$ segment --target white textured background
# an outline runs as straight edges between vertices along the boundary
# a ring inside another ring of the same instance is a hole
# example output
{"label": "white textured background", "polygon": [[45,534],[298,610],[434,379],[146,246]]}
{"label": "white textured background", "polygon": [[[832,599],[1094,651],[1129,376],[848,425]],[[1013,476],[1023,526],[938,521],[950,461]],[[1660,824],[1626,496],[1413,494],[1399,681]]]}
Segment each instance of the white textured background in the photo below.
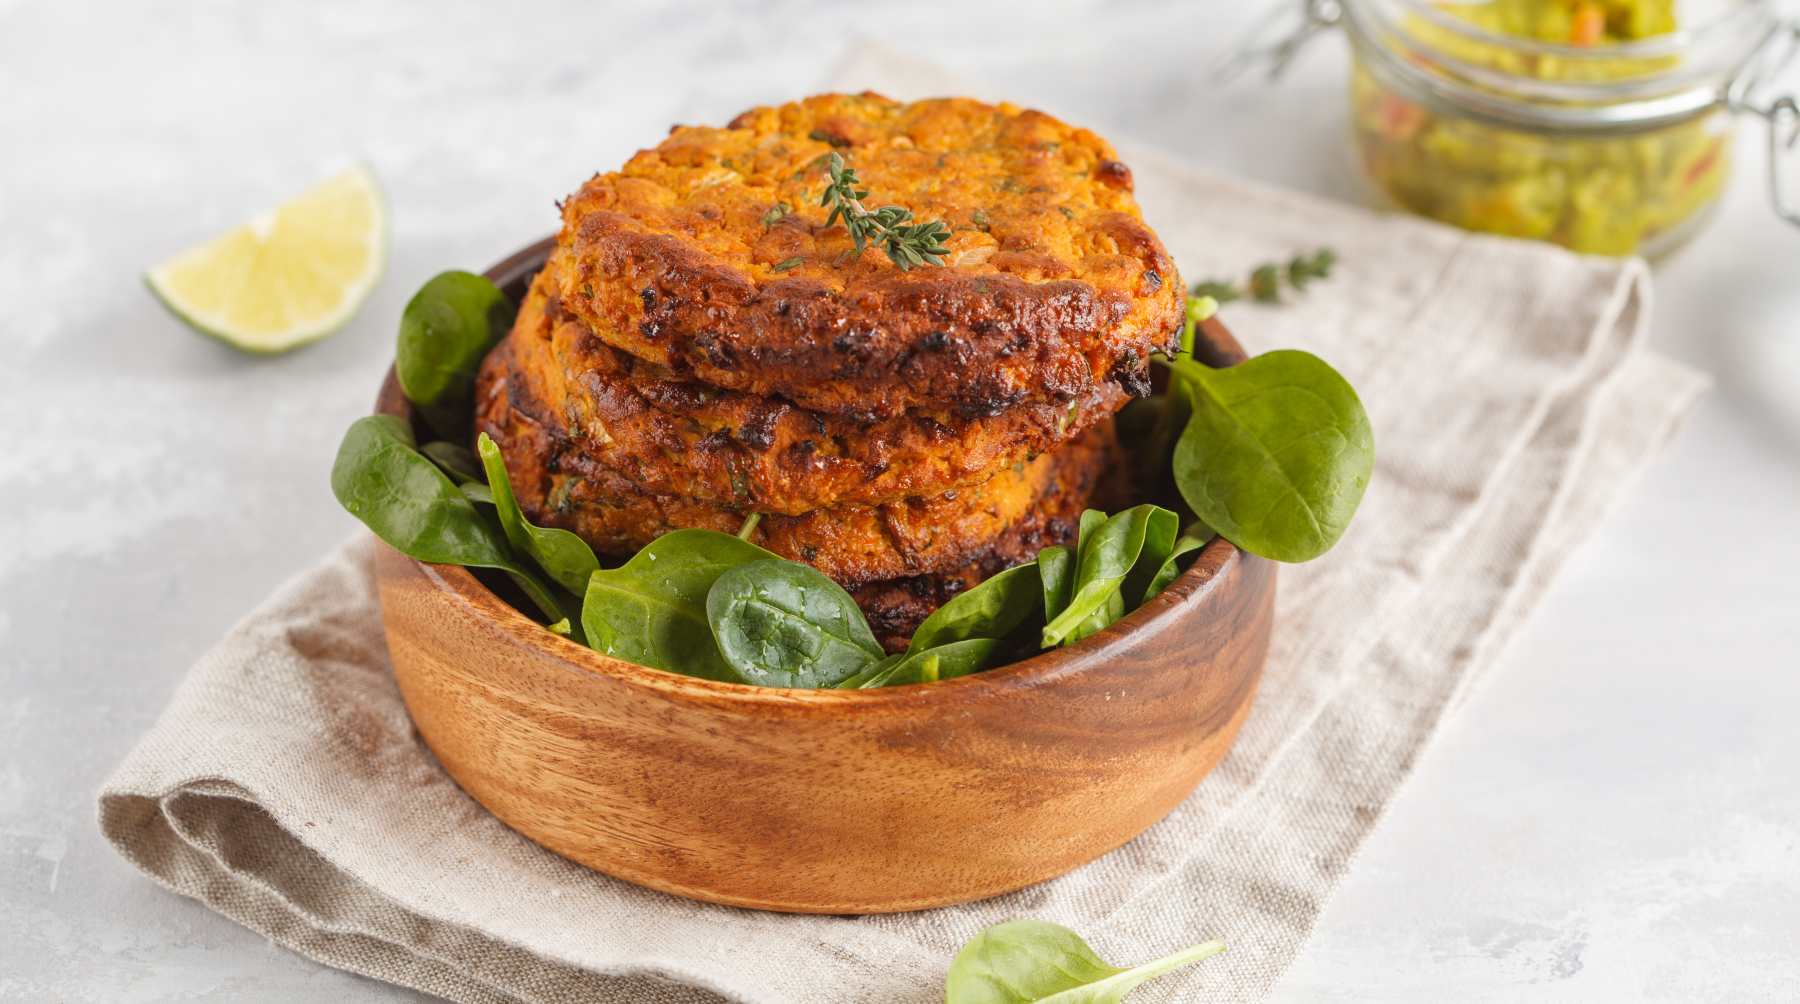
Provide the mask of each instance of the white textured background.
{"label": "white textured background", "polygon": [[[1318,42],[1278,90],[1213,84],[1207,73],[1245,23],[1247,3],[832,4],[550,4],[527,11],[473,3],[0,3],[0,416],[10,444],[0,470],[0,1000],[411,1000],[413,995],[317,967],[145,882],[101,844],[91,818],[93,788],[156,715],[188,663],[267,591],[354,528],[329,494],[325,475],[342,428],[370,404],[402,302],[421,281],[446,266],[479,268],[554,227],[553,200],[681,121],[721,121],[746,105],[810,92],[851,39],[878,38],[990,84],[989,92],[1247,176],[1354,200],[1364,196],[1345,147],[1342,42]],[[1800,232],[1777,225],[1764,206],[1758,128],[1745,124],[1739,180],[1715,226],[1659,270],[1657,346],[1713,374],[1719,385],[1670,454],[1570,568],[1496,673],[1445,732],[1370,843],[1284,987],[1283,1001],[1788,1001],[1800,999],[1800,386]],[[394,220],[389,273],[362,315],[338,337],[285,359],[248,359],[181,329],[143,291],[139,272],[356,157],[370,162],[388,190]]]}

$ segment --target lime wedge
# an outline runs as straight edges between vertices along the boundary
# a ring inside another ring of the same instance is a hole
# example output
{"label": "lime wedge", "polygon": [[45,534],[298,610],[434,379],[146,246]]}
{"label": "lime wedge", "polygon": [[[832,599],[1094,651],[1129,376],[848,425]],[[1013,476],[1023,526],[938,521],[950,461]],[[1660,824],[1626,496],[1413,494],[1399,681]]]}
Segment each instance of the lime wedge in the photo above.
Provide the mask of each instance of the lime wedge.
{"label": "lime wedge", "polygon": [[191,328],[248,352],[281,353],[331,334],[345,324],[365,300],[383,271],[387,214],[378,188],[368,169],[358,165],[209,242],[186,251],[147,272],[146,282],[162,303]]}

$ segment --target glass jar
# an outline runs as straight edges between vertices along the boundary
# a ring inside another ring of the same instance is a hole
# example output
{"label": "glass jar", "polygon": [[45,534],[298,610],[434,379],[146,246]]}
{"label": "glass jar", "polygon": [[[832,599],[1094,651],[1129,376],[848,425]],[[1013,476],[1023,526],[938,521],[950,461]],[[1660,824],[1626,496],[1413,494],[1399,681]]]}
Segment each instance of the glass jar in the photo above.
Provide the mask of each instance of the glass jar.
{"label": "glass jar", "polygon": [[1662,254],[1697,230],[1730,180],[1734,113],[1749,110],[1769,119],[1771,189],[1779,214],[1800,224],[1781,179],[1800,134],[1800,114],[1791,96],[1767,101],[1760,93],[1800,48],[1800,26],[1783,22],[1766,2],[1676,3],[1658,0],[1307,0],[1305,27],[1276,47],[1276,72],[1304,39],[1323,27],[1342,26],[1352,47],[1351,120],[1356,149],[1369,179],[1401,208],[1468,229],[1550,241],[1584,253]]}

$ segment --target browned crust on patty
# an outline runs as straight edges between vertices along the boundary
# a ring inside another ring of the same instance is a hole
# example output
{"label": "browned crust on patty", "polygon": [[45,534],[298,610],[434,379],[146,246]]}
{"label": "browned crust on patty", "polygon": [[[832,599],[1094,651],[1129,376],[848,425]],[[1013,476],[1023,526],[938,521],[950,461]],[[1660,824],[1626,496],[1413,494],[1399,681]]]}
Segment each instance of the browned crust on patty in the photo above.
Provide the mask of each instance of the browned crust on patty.
{"label": "browned crust on patty", "polygon": [[[1085,504],[1114,453],[1110,421],[1060,449],[1019,466],[1005,468],[982,484],[933,496],[909,498],[876,506],[845,506],[792,515],[764,515],[751,540],[781,556],[811,564],[849,589],[871,582],[963,569],[986,553],[1014,527],[1032,520],[1052,499],[1068,497]],[[477,428],[494,438],[506,458],[513,489],[526,516],[538,524],[571,529],[604,556],[625,557],[671,529],[694,527],[735,533],[752,510],[646,491],[578,448],[535,400],[514,398],[504,383],[489,384],[478,403]]]}
{"label": "browned crust on patty", "polygon": [[538,401],[543,420],[560,420],[577,447],[648,493],[677,495],[766,513],[796,515],[815,509],[848,504],[876,504],[973,485],[1078,435],[1110,417],[1127,399],[1116,383],[1098,384],[1068,403],[1028,402],[991,417],[971,418],[941,411],[914,411],[870,422],[804,410],[786,401],[724,390],[677,378],[664,369],[611,347],[564,310],[541,279],[528,292],[511,336],[484,362],[477,388],[509,380],[511,396]]}
{"label": "browned crust on patty", "polygon": [[[679,126],[660,146],[639,153],[619,171],[595,176],[564,204],[560,246],[548,267],[564,306],[615,347],[686,376],[747,393],[778,396],[816,411],[873,417],[926,406],[988,416],[1027,401],[1067,402],[1108,380],[1144,393],[1149,352],[1169,346],[1181,322],[1181,283],[1168,253],[1139,216],[1128,171],[1100,137],[1034,111],[958,98],[903,104],[865,94],[826,95],[742,114],[724,129]],[[854,257],[846,229],[823,224],[824,159],[835,147],[858,170],[874,204],[896,203],[953,227],[947,266],[898,270],[877,248]]]}

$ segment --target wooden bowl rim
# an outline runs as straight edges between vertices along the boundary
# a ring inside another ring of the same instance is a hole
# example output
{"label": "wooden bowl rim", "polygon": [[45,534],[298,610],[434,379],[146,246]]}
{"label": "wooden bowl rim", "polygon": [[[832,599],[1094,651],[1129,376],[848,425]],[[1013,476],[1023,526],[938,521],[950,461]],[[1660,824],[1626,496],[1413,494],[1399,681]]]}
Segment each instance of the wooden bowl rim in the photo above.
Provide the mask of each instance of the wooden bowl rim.
{"label": "wooden bowl rim", "polygon": [[[477,617],[491,623],[514,645],[548,654],[575,669],[693,702],[729,706],[753,705],[762,709],[828,707],[837,710],[911,709],[921,704],[967,701],[1002,690],[1043,686],[1111,658],[1170,629],[1180,617],[1196,612],[1247,554],[1220,536],[1205,545],[1192,566],[1150,601],[1088,639],[995,669],[942,681],[865,690],[791,689],[707,680],[616,659],[551,632],[498,597],[465,567],[417,562],[427,579]],[[502,288],[539,269],[556,243],[554,235],[527,246],[483,272]],[[1195,352],[1212,365],[1231,365],[1247,359],[1246,352],[1216,317],[1201,325]],[[390,365],[375,410],[411,421],[411,411]]]}

